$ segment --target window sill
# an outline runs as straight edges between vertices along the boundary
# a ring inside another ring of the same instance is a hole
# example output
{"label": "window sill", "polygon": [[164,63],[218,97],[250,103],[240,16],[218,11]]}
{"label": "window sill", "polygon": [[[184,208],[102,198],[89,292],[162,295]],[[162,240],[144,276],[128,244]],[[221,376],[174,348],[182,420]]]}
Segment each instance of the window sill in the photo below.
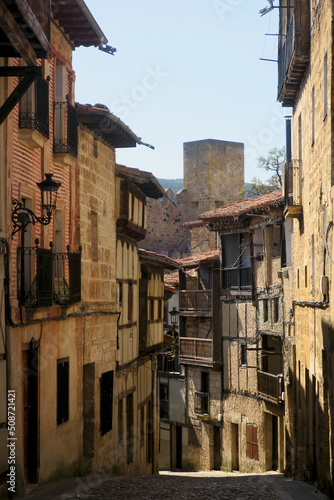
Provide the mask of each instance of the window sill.
{"label": "window sill", "polygon": [[23,144],[32,149],[41,148],[43,148],[45,143],[48,141],[48,138],[46,137],[37,130],[33,129],[19,129],[19,141]]}
{"label": "window sill", "polygon": [[54,153],[54,163],[60,166],[71,166],[75,163],[76,159],[74,157],[67,153]]}

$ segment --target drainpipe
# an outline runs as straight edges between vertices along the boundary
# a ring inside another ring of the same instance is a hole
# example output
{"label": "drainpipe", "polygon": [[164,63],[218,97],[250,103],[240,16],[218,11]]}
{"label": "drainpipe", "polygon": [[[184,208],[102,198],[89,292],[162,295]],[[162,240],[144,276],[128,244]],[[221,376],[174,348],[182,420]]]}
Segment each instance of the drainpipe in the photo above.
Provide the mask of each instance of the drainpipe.
{"label": "drainpipe", "polygon": [[152,373],[152,422],[153,426],[152,441],[152,474],[155,474],[156,462],[155,450],[156,446],[156,407],[157,403],[156,392],[156,379],[157,359],[155,355],[152,359],[151,363]]}

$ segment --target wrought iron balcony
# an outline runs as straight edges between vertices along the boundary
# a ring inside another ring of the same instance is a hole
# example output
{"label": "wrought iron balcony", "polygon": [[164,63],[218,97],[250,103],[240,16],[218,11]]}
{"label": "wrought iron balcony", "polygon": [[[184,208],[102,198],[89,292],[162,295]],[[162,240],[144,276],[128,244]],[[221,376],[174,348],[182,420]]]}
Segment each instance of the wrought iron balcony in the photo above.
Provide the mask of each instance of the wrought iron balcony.
{"label": "wrought iron balcony", "polygon": [[18,248],[18,295],[21,304],[29,308],[50,307],[53,302],[61,305],[73,303],[77,302],[81,300],[81,252],[70,252],[69,250],[65,253],[52,253],[52,247],[49,249],[39,248],[39,243],[36,239],[36,247],[30,247]]}
{"label": "wrought iron balcony", "polygon": [[77,110],[67,101],[63,102],[54,102],[54,135],[53,150],[55,154],[67,153],[75,158],[77,157],[78,141],[78,129]]}
{"label": "wrought iron balcony", "polygon": [[207,392],[195,392],[194,405],[194,410],[195,414],[202,415],[208,415],[209,413],[209,393]]}
{"label": "wrought iron balcony", "polygon": [[59,304],[68,304],[77,302],[81,300],[81,252],[69,252],[69,246],[66,253],[53,253],[54,265],[54,301]]}
{"label": "wrought iron balcony", "polygon": [[192,361],[203,362],[207,364],[209,362],[211,363],[213,359],[213,348],[212,339],[211,339],[181,337],[179,340],[180,344],[180,359],[181,363],[187,360]]}
{"label": "wrought iron balcony", "polygon": [[212,290],[193,290],[189,291],[179,291],[179,307],[181,315],[196,315],[196,312],[206,315],[211,316],[212,310]]}
{"label": "wrought iron balcony", "polygon": [[279,404],[283,401],[282,396],[284,385],[283,374],[276,375],[258,370],[258,395],[262,398],[269,401],[274,403]]}
{"label": "wrought iron balcony", "polygon": [[244,268],[226,269],[222,271],[222,289],[228,289],[232,288],[236,289],[240,289],[244,287],[251,287],[252,283],[251,269],[249,266]]}
{"label": "wrought iron balcony", "polygon": [[19,128],[21,129],[38,130],[44,137],[49,138],[49,81],[39,77],[30,88],[22,98],[20,102],[19,117]]}

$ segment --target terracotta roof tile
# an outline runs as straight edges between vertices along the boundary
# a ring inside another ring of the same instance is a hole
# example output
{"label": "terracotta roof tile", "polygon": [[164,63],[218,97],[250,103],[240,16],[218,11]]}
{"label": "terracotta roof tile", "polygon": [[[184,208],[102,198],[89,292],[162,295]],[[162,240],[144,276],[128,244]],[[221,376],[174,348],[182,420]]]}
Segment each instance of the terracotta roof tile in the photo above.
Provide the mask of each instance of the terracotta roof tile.
{"label": "terracotta roof tile", "polygon": [[147,260],[150,260],[163,265],[164,269],[165,268],[171,269],[180,268],[180,262],[171,258],[167,256],[150,251],[143,249],[138,248],[138,253],[140,258],[141,257]]}
{"label": "terracotta roof tile", "polygon": [[197,265],[203,262],[218,258],[220,256],[221,252],[220,250],[213,250],[215,251],[206,252],[202,254],[196,254],[183,258],[179,260],[183,268],[184,267],[189,267]]}
{"label": "terracotta roof tile", "polygon": [[214,221],[221,221],[225,219],[236,218],[246,214],[251,211],[264,209],[268,207],[283,204],[284,200],[281,189],[279,190],[255,197],[244,200],[203,213],[198,218],[207,222]]}

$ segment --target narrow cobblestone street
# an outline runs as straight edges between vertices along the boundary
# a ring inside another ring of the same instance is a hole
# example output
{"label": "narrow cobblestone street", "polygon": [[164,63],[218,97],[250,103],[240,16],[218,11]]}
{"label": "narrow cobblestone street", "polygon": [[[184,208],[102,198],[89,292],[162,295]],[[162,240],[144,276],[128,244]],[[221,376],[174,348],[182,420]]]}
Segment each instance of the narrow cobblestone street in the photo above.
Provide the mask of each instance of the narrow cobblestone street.
{"label": "narrow cobblestone street", "polygon": [[180,472],[163,472],[156,476],[150,475],[120,476],[106,476],[94,475],[83,478],[78,478],[62,481],[54,485],[46,485],[33,490],[24,498],[31,499],[58,499],[62,500],[73,499],[80,499],[91,500],[95,499],[106,500],[112,499],[119,500],[144,500],[205,500],[310,500],[324,500],[328,498],[319,492],[315,487],[302,482],[289,479],[278,473],[254,474],[227,473],[215,471],[209,472],[186,473]]}

